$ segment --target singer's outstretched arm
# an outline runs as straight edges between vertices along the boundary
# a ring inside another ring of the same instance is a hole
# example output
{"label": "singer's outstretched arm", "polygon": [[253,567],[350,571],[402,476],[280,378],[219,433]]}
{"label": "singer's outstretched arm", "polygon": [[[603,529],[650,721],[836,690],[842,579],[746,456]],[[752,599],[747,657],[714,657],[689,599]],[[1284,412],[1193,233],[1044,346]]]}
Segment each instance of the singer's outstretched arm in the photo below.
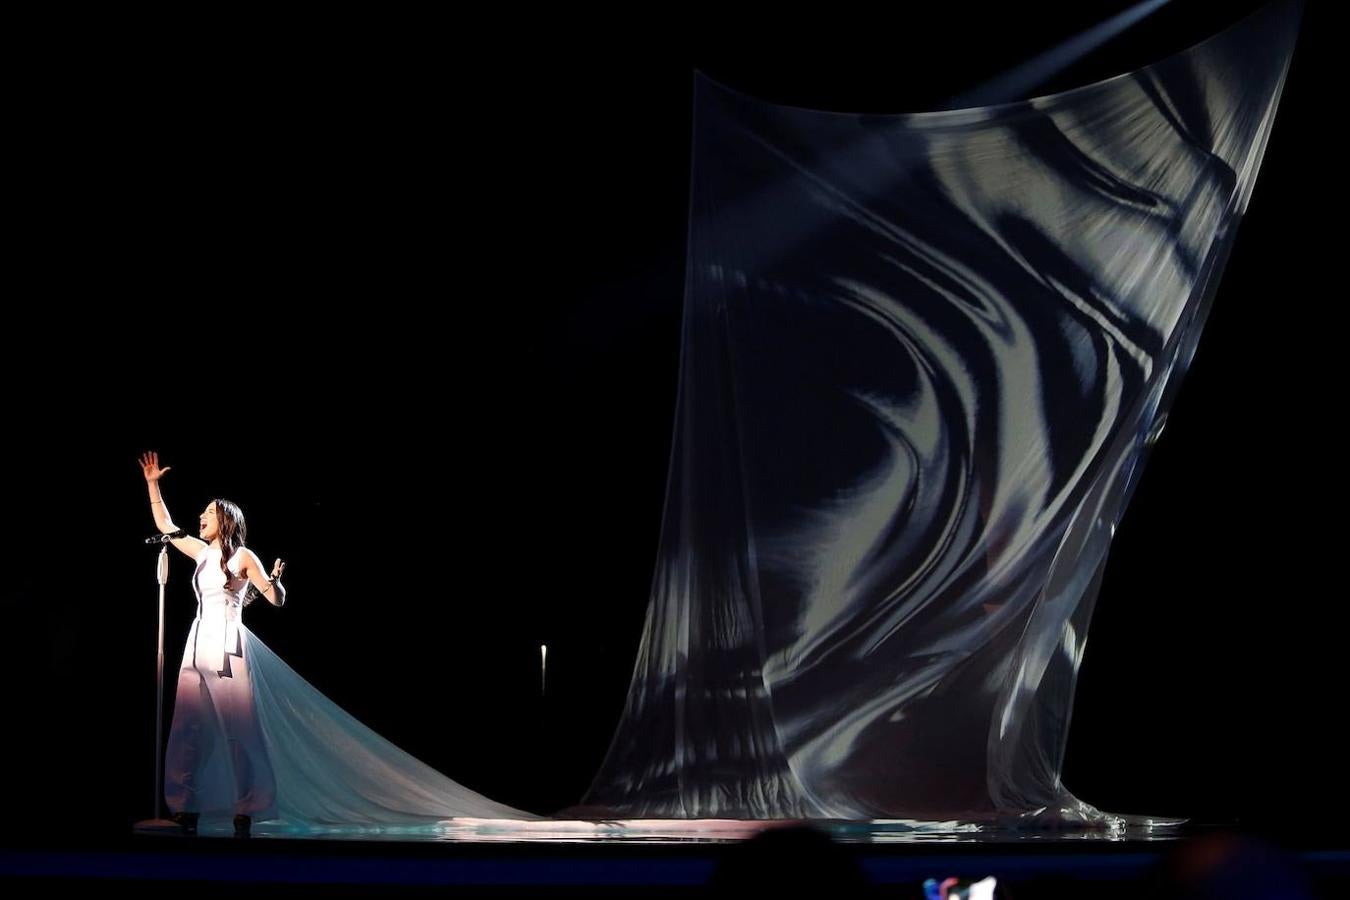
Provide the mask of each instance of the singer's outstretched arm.
{"label": "singer's outstretched arm", "polygon": [[278,607],[285,603],[286,591],[280,580],[285,564],[279,557],[275,562],[270,576],[264,574],[265,570],[259,557],[251,550],[244,548],[241,564],[241,572],[267,601]]}
{"label": "singer's outstretched arm", "polygon": [[[159,480],[171,467],[160,468],[157,452],[149,451],[142,455],[140,463],[147,486],[152,513],[158,530],[163,534],[169,534],[179,530],[172,521],[160,491]],[[188,536],[184,536],[170,541],[177,549],[194,559],[207,545],[204,541]]]}

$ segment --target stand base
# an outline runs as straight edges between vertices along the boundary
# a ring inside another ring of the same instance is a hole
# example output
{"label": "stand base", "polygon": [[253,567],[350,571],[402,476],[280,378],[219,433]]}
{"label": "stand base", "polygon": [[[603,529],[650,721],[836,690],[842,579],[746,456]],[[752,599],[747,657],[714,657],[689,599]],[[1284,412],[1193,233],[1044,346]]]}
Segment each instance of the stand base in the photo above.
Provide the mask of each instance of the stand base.
{"label": "stand base", "polygon": [[179,823],[169,819],[155,818],[136,822],[132,827],[134,832],[139,833],[182,833],[182,828]]}

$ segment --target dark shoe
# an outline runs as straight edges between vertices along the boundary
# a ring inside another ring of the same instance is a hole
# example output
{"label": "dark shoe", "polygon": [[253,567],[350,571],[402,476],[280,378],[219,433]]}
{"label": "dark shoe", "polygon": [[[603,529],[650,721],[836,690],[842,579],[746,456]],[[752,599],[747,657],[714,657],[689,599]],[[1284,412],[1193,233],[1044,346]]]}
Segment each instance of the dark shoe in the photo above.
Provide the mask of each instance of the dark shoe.
{"label": "dark shoe", "polygon": [[241,814],[235,816],[233,820],[234,830],[234,836],[237,838],[250,838],[251,816]]}
{"label": "dark shoe", "polygon": [[197,834],[198,814],[194,812],[181,812],[173,815],[172,820],[178,824],[181,830],[184,835],[194,836]]}

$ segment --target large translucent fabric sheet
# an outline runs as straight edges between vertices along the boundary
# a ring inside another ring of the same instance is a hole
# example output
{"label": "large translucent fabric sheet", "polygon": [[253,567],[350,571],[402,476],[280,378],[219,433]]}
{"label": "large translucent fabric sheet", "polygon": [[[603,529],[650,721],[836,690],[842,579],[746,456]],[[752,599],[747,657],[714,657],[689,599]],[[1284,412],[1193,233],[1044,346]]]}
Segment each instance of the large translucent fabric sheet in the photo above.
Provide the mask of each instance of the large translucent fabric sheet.
{"label": "large translucent fabric sheet", "polygon": [[586,802],[626,816],[896,818],[930,821],[1120,823],[1070,795],[1060,778],[1078,668],[1111,537],[1192,351],[1258,170],[1292,52],[1298,7],[1274,5],[1200,45],[1146,69],[1070,92],[1002,106],[913,115],[841,115],[768,104],[698,79],[681,377],[663,528],[646,624],[623,720]]}

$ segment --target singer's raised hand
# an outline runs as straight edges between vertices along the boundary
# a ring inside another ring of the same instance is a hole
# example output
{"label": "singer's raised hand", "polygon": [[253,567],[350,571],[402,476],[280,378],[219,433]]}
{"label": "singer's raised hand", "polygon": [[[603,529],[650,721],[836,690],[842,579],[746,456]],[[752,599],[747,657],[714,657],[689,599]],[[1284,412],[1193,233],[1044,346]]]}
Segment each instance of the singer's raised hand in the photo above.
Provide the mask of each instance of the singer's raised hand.
{"label": "singer's raised hand", "polygon": [[144,477],[147,482],[156,482],[172,468],[167,466],[160,469],[158,455],[156,451],[148,451],[142,454],[140,461]]}
{"label": "singer's raised hand", "polygon": [[194,559],[207,544],[191,535],[173,523],[160,489],[159,480],[169,471],[171,467],[160,467],[158,453],[154,451],[147,451],[141,455],[139,460],[146,483],[151,512],[154,518],[156,527],[164,538],[148,539],[146,543],[162,543],[165,538],[177,549]]}

